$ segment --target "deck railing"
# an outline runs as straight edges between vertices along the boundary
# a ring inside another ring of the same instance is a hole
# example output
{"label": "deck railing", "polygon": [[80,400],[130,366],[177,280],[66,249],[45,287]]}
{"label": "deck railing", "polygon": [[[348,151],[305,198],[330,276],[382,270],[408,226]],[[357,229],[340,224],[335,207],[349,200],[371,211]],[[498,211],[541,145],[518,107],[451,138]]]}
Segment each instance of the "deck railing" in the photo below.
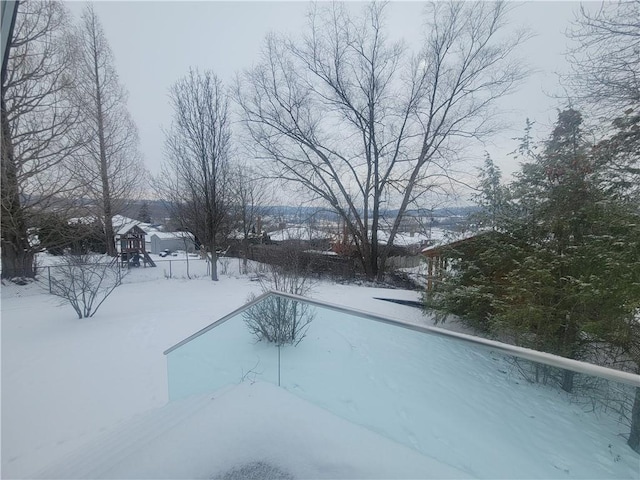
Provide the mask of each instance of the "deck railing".
{"label": "deck railing", "polygon": [[[347,420],[475,476],[498,478],[556,478],[558,469],[572,472],[568,477],[611,478],[637,475],[638,456],[625,443],[629,435],[634,401],[638,402],[640,376],[473,336],[424,325],[418,325],[299,296],[269,292],[206,327],[165,351],[167,357],[169,396],[172,400],[209,392],[243,382],[270,382]],[[313,318],[306,335],[297,346],[257,341],[246,325],[247,313],[273,300],[302,303]],[[573,376],[574,391],[570,394],[558,387],[566,374]],[[519,432],[514,441],[513,435],[504,435],[513,429]],[[560,443],[548,440],[561,437]]]}

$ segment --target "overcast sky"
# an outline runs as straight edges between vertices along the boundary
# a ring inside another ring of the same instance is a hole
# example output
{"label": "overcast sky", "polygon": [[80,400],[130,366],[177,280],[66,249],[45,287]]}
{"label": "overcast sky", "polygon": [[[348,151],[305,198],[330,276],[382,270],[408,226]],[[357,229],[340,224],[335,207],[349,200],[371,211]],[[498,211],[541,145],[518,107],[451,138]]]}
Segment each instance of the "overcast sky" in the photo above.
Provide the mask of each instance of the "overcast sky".
{"label": "overcast sky", "polygon": [[[212,1],[188,2],[139,1],[135,2],[104,1],[95,3],[95,9],[102,23],[114,54],[121,81],[129,92],[129,109],[139,129],[141,150],[147,167],[154,174],[160,170],[164,139],[161,128],[170,125],[171,111],[167,99],[168,88],[188,71],[190,66],[212,70],[229,86],[236,72],[249,67],[257,60],[264,37],[269,31],[299,33],[304,28],[308,3],[299,1],[281,2],[217,2]],[[566,68],[563,54],[567,43],[564,34],[581,3],[575,2],[532,2],[518,4],[511,15],[513,27],[526,25],[536,35],[521,48],[521,55],[527,58],[531,67],[537,70],[521,88],[502,103],[509,111],[509,128],[485,147],[507,175],[517,169],[517,163],[506,154],[518,144],[510,139],[521,134],[527,117],[536,121],[539,135],[546,136],[562,103],[549,95],[561,93],[556,73]],[[404,37],[410,45],[417,45],[421,35],[423,2],[390,2],[388,23],[392,37]],[[79,15],[84,3],[68,3],[73,13]],[[476,164],[481,165],[485,149],[478,147]],[[588,8],[595,8],[599,3],[590,3]]]}

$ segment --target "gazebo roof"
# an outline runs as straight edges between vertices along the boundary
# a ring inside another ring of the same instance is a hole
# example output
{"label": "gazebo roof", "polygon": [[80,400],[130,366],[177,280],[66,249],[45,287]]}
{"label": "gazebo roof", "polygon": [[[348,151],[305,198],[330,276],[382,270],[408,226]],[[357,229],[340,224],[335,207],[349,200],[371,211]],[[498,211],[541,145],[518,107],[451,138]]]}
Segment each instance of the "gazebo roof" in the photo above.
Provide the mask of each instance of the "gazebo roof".
{"label": "gazebo roof", "polygon": [[421,250],[421,254],[428,257],[439,257],[445,250],[454,249],[463,245],[477,241],[479,237],[483,237],[489,234],[494,235],[498,232],[491,230],[483,230],[466,235],[456,240],[427,247]]}

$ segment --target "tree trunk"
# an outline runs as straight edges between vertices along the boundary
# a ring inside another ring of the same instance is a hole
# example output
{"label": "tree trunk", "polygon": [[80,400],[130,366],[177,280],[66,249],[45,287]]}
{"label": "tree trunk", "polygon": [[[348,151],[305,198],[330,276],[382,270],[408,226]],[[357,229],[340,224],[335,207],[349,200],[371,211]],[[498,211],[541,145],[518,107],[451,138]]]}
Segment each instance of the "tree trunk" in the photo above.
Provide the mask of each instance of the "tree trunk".
{"label": "tree trunk", "polygon": [[100,81],[100,72],[98,64],[98,53],[95,47],[95,36],[94,39],[94,50],[93,54],[96,95],[97,121],[97,130],[99,142],[99,151],[100,171],[102,186],[103,216],[106,247],[106,253],[113,257],[117,255],[115,244],[115,236],[113,226],[113,215],[111,201],[111,192],[109,182],[108,161],[106,149],[104,121],[103,114],[103,102]]}
{"label": "tree trunk", "polygon": [[386,269],[386,262],[388,258],[389,254],[389,246],[387,243],[380,251],[378,255],[379,266],[378,273],[378,280],[383,282]]}
{"label": "tree trunk", "polygon": [[372,248],[365,234],[362,240],[359,245],[356,241],[356,247],[359,254],[361,263],[363,267],[365,274],[368,280],[374,280],[376,274],[373,268],[372,261]]}
{"label": "tree trunk", "polygon": [[640,454],[640,387],[636,387],[634,401],[632,409],[631,420],[631,426],[629,438],[627,443],[634,451]]}
{"label": "tree trunk", "polygon": [[248,267],[249,245],[249,241],[247,235],[248,234],[245,234],[242,243],[242,268],[240,273],[243,274],[247,274]]}
{"label": "tree trunk", "polygon": [[[567,314],[565,320],[567,324],[564,331],[564,335],[562,349],[565,350],[562,355],[568,358],[577,360],[579,356],[578,340],[579,334],[579,330],[577,325],[571,314]],[[562,389],[570,393],[573,391],[575,372],[568,370],[564,370],[562,377]]]}
{"label": "tree trunk", "polygon": [[562,389],[569,393],[571,393],[573,389],[574,384],[575,372],[568,370],[564,370],[562,376],[562,386],[561,384]]}
{"label": "tree trunk", "polygon": [[379,254],[378,241],[378,237],[377,233],[378,223],[377,218],[374,217],[372,224],[372,231],[370,251],[370,255],[371,279],[383,280],[384,272],[383,268],[379,270],[378,258]]}
{"label": "tree trunk", "polygon": [[214,281],[218,281],[217,264],[217,255],[215,247],[215,241],[214,243],[209,245],[211,262],[211,280]]}
{"label": "tree trunk", "polygon": [[3,239],[2,244],[2,278],[6,278],[25,277],[34,278],[36,273],[34,266],[34,253],[30,249],[28,245],[24,248],[19,248],[19,244],[23,243],[20,238],[10,235],[8,236],[14,238]]}
{"label": "tree trunk", "polygon": [[25,277],[35,278],[35,272],[33,262],[34,254],[28,241],[27,227],[21,202],[10,127],[8,121],[5,102],[3,97],[1,107],[2,138],[1,171],[0,175],[1,185],[1,209],[0,213],[1,223],[1,248],[2,278]]}

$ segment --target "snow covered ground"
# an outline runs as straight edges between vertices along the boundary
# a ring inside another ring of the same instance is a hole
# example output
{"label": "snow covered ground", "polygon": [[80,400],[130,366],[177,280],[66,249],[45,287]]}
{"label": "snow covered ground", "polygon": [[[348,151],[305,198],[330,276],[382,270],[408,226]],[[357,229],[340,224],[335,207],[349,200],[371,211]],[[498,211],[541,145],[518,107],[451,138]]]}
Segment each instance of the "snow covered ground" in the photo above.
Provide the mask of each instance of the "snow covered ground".
{"label": "snow covered ground", "polygon": [[[230,258],[219,283],[207,280],[205,261],[191,259],[188,280],[184,262],[173,262],[168,280],[168,264],[133,270],[92,319],[78,320],[72,309],[47,293],[46,285],[2,286],[2,478],[30,478],[74,452],[125,427],[134,418],[152,414],[168,402],[167,366],[163,351],[245,303],[249,293],[259,293],[259,283],[237,273],[238,261]],[[417,462],[435,462],[442,467],[441,476],[451,472],[479,478],[510,477],[517,464],[506,470],[489,460],[495,456],[514,457],[521,444],[530,455],[529,469],[546,478],[638,478],[640,458],[625,445],[624,428],[607,416],[583,411],[579,405],[569,403],[558,391],[506,381],[497,362],[487,359],[455,368],[445,391],[429,390],[429,384],[415,380],[425,391],[424,412],[439,404],[432,428],[433,458],[417,457],[401,445],[411,445],[411,438],[394,438],[398,458],[413,458]],[[345,413],[329,413],[303,400],[306,396],[291,397],[268,385],[255,384],[226,392],[223,400],[201,406],[203,418],[217,418],[215,446],[230,445],[225,439],[244,441],[238,431],[254,423],[241,420],[258,405],[292,405],[290,410],[329,428],[318,433],[325,443],[303,436],[288,437],[283,445],[301,447],[300,461],[276,459],[295,478],[322,477],[316,472],[325,471],[324,478],[416,477],[407,459],[405,470],[380,466],[380,452],[392,447],[366,436],[372,433],[343,420],[349,418],[347,402]],[[418,309],[379,300],[374,297],[418,300],[417,292],[318,282],[312,297],[405,321],[431,324]],[[486,385],[499,398],[512,388],[518,402],[493,412],[473,390]],[[161,453],[180,439],[196,434],[186,421],[177,437],[156,437]],[[442,377],[448,348],[435,349],[437,365],[424,365]],[[265,420],[256,438],[267,443],[275,438],[273,424]],[[385,371],[383,362],[376,366],[379,379],[402,384],[392,371]],[[475,436],[474,424],[490,429],[494,444]],[[352,439],[355,460],[350,465],[342,454],[348,449],[339,439]],[[441,437],[449,425],[460,439],[459,445]],[[352,383],[354,391],[365,391],[379,384],[370,379],[362,384]],[[251,460],[219,451],[231,464]],[[562,453],[569,451],[584,459],[580,466]],[[202,469],[203,479],[225,472]],[[130,470],[135,478],[146,476],[142,470]],[[412,411],[404,408],[405,421],[411,422]],[[401,407],[388,418],[402,418]],[[541,421],[550,428],[534,432]],[[398,340],[389,338],[389,344],[398,350]],[[356,339],[360,333],[350,329],[348,335]],[[319,394],[307,385],[311,399]],[[316,451],[323,444],[327,455]],[[465,445],[475,445],[473,449],[460,450]],[[395,435],[402,435],[401,421]],[[357,447],[376,443],[376,448]],[[378,350],[386,345],[380,337]]]}
{"label": "snow covered ground", "polygon": [[[285,390],[264,382],[248,383],[222,389],[214,393],[174,402],[140,419],[133,425],[115,431],[89,447],[63,460],[56,466],[41,472],[41,478],[84,479],[88,478],[203,479],[229,479],[233,480],[291,478],[307,479],[370,478],[462,478],[463,473],[432,458],[425,457],[410,449],[304,401]],[[262,475],[250,476],[230,473],[257,464]],[[277,476],[264,471],[266,465],[280,472]]]}

